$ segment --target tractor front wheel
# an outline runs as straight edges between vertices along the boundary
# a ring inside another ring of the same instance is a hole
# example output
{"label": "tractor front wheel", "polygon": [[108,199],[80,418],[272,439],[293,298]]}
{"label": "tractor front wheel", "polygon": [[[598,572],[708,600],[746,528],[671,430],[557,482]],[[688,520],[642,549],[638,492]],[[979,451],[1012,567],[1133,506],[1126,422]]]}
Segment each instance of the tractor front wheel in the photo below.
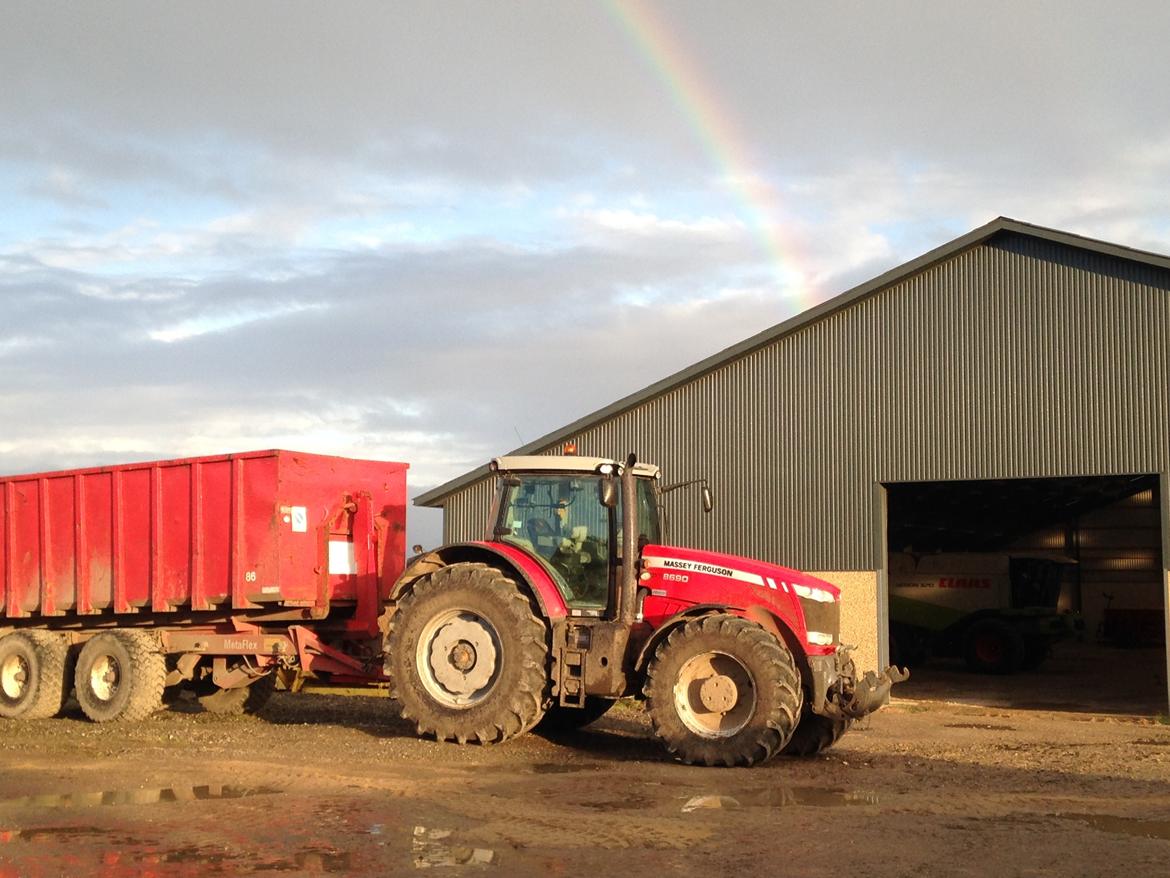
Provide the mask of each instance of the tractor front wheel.
{"label": "tractor front wheel", "polygon": [[475,741],[485,744],[500,742],[529,730],[543,717],[548,691],[548,628],[539,616],[531,598],[512,579],[498,569],[477,563],[459,563],[439,569],[419,582],[400,603],[390,622],[386,652],[386,671],[391,681],[391,694],[400,705],[403,717],[415,722],[419,735],[434,735],[438,740]]}
{"label": "tractor front wheel", "polygon": [[815,755],[833,746],[853,724],[851,719],[835,719],[813,713],[806,702],[802,711],[800,720],[792,736],[781,752],[784,756],[807,757]]}
{"label": "tractor front wheel", "polygon": [[649,668],[645,688],[648,710],[655,733],[674,756],[687,764],[743,766],[764,762],[779,752],[790,741],[800,716],[803,694],[793,655],[780,640],[754,623],[734,616],[721,614],[690,621],[674,629],[658,647]]}

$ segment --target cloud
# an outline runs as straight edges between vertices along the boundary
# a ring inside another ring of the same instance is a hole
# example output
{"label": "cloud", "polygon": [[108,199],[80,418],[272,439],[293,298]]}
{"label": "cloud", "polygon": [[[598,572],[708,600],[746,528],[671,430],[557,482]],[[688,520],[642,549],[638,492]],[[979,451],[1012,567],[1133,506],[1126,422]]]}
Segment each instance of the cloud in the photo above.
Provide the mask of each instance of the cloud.
{"label": "cloud", "polygon": [[165,327],[149,330],[147,334],[151,340],[170,344],[208,334],[229,331],[253,323],[270,320],[281,316],[308,311],[325,311],[329,306],[323,303],[307,304],[294,303],[261,310],[242,310],[234,309],[223,312],[206,314]]}
{"label": "cloud", "polygon": [[[12,3],[0,40],[0,274],[0,469],[54,467],[284,445],[334,453],[410,460],[412,489],[434,485],[791,316],[797,307],[840,292],[1002,214],[1153,250],[1170,251],[1170,127],[1158,112],[1170,93],[1170,57],[1163,46],[1170,8],[1158,3],[1026,5],[990,0],[978,7],[830,2],[799,10],[771,2],[721,6],[689,1],[653,6],[661,29],[632,41],[606,6],[525,2],[501,7],[360,3],[340,7],[279,3],[172,5],[120,2],[91,6]],[[655,49],[670,45],[690,78],[672,78]]]}

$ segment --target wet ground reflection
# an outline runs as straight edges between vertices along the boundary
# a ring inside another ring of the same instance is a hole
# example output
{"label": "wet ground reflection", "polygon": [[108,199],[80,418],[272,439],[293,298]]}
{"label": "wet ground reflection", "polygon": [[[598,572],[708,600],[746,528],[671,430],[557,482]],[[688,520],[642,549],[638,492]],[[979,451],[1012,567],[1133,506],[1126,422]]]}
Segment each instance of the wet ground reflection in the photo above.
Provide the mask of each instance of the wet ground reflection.
{"label": "wet ground reflection", "polygon": [[241,798],[280,794],[282,790],[271,787],[246,787],[227,785],[200,785],[196,786],[58,794],[41,794],[8,799],[0,799],[0,808],[32,807],[37,808],[78,808],[129,805],[148,805],[152,804]]}
{"label": "wet ground reflection", "polygon": [[1170,840],[1170,820],[1150,820],[1109,815],[1074,814],[1057,814],[1059,818],[1082,822],[1094,829],[1105,832],[1144,838]]}
{"label": "wet ground reflection", "polygon": [[784,808],[801,807],[825,807],[870,806],[879,804],[878,794],[868,791],[851,791],[803,787],[778,787],[769,789],[738,793],[734,796],[713,794],[691,796],[682,807],[682,812],[687,813],[702,810],[754,807]]}

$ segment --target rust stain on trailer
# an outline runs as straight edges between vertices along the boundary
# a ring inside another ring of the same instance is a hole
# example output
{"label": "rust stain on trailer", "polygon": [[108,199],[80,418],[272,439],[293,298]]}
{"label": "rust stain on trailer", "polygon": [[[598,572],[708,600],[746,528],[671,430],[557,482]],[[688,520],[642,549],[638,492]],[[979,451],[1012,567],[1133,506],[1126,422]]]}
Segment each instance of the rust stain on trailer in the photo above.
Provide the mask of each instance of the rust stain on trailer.
{"label": "rust stain on trailer", "polygon": [[91,608],[95,609],[109,607],[112,595],[113,572],[108,560],[101,558],[93,558],[89,566],[89,586],[90,592],[88,597]]}

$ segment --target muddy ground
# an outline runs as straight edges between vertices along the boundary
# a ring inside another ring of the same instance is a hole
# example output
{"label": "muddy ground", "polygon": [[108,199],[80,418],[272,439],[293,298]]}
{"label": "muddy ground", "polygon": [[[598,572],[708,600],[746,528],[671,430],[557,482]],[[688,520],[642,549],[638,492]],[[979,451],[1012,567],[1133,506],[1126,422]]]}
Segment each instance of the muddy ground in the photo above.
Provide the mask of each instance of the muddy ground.
{"label": "muddy ground", "polygon": [[886,875],[893,876],[1166,874],[1170,864],[1170,726],[1152,716],[949,703],[934,697],[928,674],[914,700],[899,697],[818,759],[777,761],[752,769],[709,769],[675,765],[661,752],[637,703],[624,703],[585,732],[555,736],[533,735],[493,748],[444,745],[416,739],[384,699],[278,694],[260,717],[221,718],[179,708],[132,726],[94,725],[79,717],[0,725],[0,876],[72,875],[359,874],[397,875],[432,869],[441,875]]}

